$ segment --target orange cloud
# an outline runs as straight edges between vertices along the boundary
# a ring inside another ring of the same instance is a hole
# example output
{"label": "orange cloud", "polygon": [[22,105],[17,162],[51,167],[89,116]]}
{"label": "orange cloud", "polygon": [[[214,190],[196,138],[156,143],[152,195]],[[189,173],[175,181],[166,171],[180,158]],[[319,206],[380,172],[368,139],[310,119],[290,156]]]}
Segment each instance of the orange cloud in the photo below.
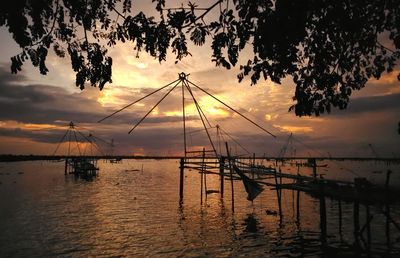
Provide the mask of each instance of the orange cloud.
{"label": "orange cloud", "polygon": [[282,125],[278,125],[274,124],[273,126],[284,132],[297,133],[310,133],[314,131],[312,127],[308,126],[300,126]]}
{"label": "orange cloud", "polygon": [[392,84],[398,82],[398,76],[400,72],[400,69],[396,69],[390,73],[385,73],[381,76],[379,80],[373,79],[372,78],[370,82],[374,84]]}

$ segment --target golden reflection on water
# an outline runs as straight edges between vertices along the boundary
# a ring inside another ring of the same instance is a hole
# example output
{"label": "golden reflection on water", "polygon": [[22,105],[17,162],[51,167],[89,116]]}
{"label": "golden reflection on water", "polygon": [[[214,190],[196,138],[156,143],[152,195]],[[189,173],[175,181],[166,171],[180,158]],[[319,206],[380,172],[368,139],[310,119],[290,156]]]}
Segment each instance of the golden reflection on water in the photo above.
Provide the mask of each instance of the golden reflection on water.
{"label": "golden reflection on water", "polygon": [[[261,195],[252,202],[246,200],[247,195],[241,181],[234,181],[235,197],[235,214],[231,210],[231,191],[229,181],[225,181],[225,195],[222,200],[219,193],[205,195],[202,206],[200,202],[200,174],[194,171],[185,170],[184,201],[179,204],[179,165],[178,161],[126,160],[121,164],[115,164],[99,162],[100,168],[99,176],[91,181],[86,181],[69,176],[64,177],[63,163],[45,162],[25,162],[0,164],[0,249],[5,256],[130,256],[138,257],[147,256],[259,256],[267,257],[286,256],[320,256],[323,252],[321,248],[319,222],[319,201],[304,193],[300,193],[299,217],[295,203],[298,192],[282,191],[283,220],[275,213],[278,212],[276,191],[267,187]],[[342,235],[338,236],[338,202],[326,200],[328,223],[328,242],[335,245],[341,238],[349,243],[353,242],[352,213],[352,204],[342,203],[343,223]],[[382,224],[383,218],[379,208],[370,208],[375,215],[372,226],[374,234],[372,239],[374,243],[381,244],[386,241]],[[207,175],[207,187],[211,190],[219,190],[219,176]],[[399,207],[392,209],[392,217],[399,222]],[[298,173],[295,167],[285,166],[281,168],[287,172]],[[299,173],[306,175],[311,173],[310,168],[300,168]],[[393,227],[391,233],[394,239],[400,235]],[[360,221],[365,221],[365,211],[361,209]],[[339,179],[344,175],[336,175]]]}

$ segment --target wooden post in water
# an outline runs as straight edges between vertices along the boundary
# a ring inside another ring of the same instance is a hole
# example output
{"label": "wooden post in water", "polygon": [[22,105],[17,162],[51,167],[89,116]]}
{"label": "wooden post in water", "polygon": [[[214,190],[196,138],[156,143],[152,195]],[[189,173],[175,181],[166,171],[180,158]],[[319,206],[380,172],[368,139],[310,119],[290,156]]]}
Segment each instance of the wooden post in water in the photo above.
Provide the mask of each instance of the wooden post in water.
{"label": "wooden post in water", "polygon": [[296,206],[296,223],[299,224],[300,224],[300,192],[301,191],[297,190]]}
{"label": "wooden post in water", "polygon": [[279,188],[280,186],[278,182],[277,173],[276,168],[274,171],[275,185],[275,187],[277,194],[278,205],[280,221],[280,225],[282,222],[282,215],[281,198],[281,193]]}
{"label": "wooden post in water", "polygon": [[342,241],[342,206],[340,198],[338,201],[339,218],[339,232],[340,238]]}
{"label": "wooden post in water", "polygon": [[316,179],[317,177],[317,165],[316,160],[317,159],[313,158],[311,160],[310,158],[311,165],[312,163],[313,171],[313,178]]}
{"label": "wooden post in water", "polygon": [[367,222],[366,220],[367,237],[367,250],[369,251],[371,247],[371,235],[370,222],[372,218],[370,214],[370,211],[369,206],[370,205],[366,204],[366,216]]}
{"label": "wooden post in water", "polygon": [[254,154],[253,152],[253,159],[252,164],[253,162],[253,168],[251,169],[252,175],[252,179],[254,179],[254,173],[255,175],[254,170],[256,166],[255,152]]}
{"label": "wooden post in water", "polygon": [[235,204],[234,199],[234,187],[233,180],[232,165],[232,161],[230,156],[229,147],[228,149],[228,144],[229,143],[225,142],[228,159],[228,163],[230,172],[231,191],[231,201],[232,211],[234,214],[234,208]]}
{"label": "wooden post in water", "polygon": [[[296,222],[299,226],[300,224],[300,192],[301,191],[297,190],[296,207]],[[300,166],[297,166],[297,176],[300,176]]]}
{"label": "wooden post in water", "polygon": [[201,206],[203,202],[203,179],[205,171],[205,148],[203,148],[202,158],[201,171],[200,176],[201,174],[201,186],[200,190],[201,202]]}
{"label": "wooden post in water", "polygon": [[219,163],[220,167],[220,190],[221,198],[225,197],[224,196],[224,169],[225,161],[225,157],[221,156],[220,159],[220,165]]}
{"label": "wooden post in water", "polygon": [[387,170],[386,177],[385,185],[386,197],[386,205],[385,209],[386,221],[386,232],[387,244],[389,248],[391,244],[390,235],[390,212],[389,199],[388,201],[389,195],[389,187],[390,175],[392,172],[391,170]]}
{"label": "wooden post in water", "polygon": [[65,161],[65,175],[67,175],[68,167],[68,158],[66,158]]}
{"label": "wooden post in water", "polygon": [[204,175],[204,186],[205,198],[207,201],[207,173],[202,174]]}
{"label": "wooden post in water", "polygon": [[387,203],[386,206],[385,210],[386,220],[386,235],[387,245],[389,248],[391,244],[390,235],[390,222],[389,218],[390,214],[390,207]]}
{"label": "wooden post in water", "polygon": [[354,209],[353,214],[354,218],[354,239],[357,246],[359,245],[359,233],[360,229],[359,220],[359,203],[357,199],[355,200],[354,201]]}
{"label": "wooden post in water", "polygon": [[186,159],[182,158],[180,160],[180,185],[179,192],[180,202],[182,202],[183,198],[184,179],[184,172],[185,160]]}
{"label": "wooden post in water", "polygon": [[324,186],[322,182],[321,182],[319,186],[320,192],[319,190],[320,208],[320,222],[321,236],[321,240],[324,247],[326,244],[327,229],[326,224],[326,206],[324,192]]}

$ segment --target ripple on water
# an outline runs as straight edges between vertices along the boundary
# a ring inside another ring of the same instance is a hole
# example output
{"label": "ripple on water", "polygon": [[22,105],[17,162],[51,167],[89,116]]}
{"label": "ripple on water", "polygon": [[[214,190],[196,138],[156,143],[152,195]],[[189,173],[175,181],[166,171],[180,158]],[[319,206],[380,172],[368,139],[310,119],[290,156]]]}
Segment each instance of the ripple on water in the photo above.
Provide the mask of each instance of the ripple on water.
{"label": "ripple on water", "polygon": [[[14,256],[39,257],[50,256],[73,257],[103,256],[158,257],[194,257],[205,256],[228,257],[319,257],[325,252],[321,245],[319,229],[319,201],[301,193],[300,224],[296,223],[295,209],[293,203],[294,193],[288,191],[283,193],[282,200],[284,211],[283,223],[279,224],[279,216],[273,215],[278,210],[276,204],[276,192],[267,189],[252,203],[247,201],[241,182],[235,180],[235,214],[231,213],[230,184],[225,184],[225,198],[221,199],[218,194],[209,194],[201,207],[199,197],[199,174],[194,172],[186,172],[185,183],[185,196],[183,205],[179,205],[178,196],[178,163],[174,161],[162,161],[146,160],[142,161],[125,161],[121,164],[100,163],[100,175],[92,181],[86,181],[63,175],[63,163],[29,162],[22,162],[4,165],[0,170],[2,184],[0,188],[0,256]],[[339,241],[336,228],[338,217],[337,203],[327,200],[328,230],[328,241],[338,247],[347,245]],[[352,243],[352,204],[342,203],[343,221],[342,237],[346,243]],[[378,208],[371,208],[371,212],[376,213],[372,224],[374,242],[384,245],[385,237],[380,224],[385,219]],[[208,189],[219,189],[219,177],[207,176]],[[399,208],[392,211],[393,218],[399,222]],[[400,235],[394,228],[391,233],[394,239]],[[144,172],[132,170],[140,167],[144,164]],[[5,171],[18,171],[13,173]]]}

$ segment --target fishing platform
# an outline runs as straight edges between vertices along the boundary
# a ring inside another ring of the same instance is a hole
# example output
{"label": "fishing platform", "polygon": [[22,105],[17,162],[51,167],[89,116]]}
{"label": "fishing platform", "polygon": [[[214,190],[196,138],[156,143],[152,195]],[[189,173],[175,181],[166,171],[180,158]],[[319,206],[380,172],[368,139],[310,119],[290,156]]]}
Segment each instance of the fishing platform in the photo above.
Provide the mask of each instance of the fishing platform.
{"label": "fishing platform", "polygon": [[[325,179],[322,174],[318,174],[317,169],[326,165],[317,164],[317,160],[334,160],[330,157],[294,159],[285,158],[285,154],[294,138],[292,134],[276,158],[272,159],[272,165],[266,166],[256,163],[255,154],[248,158],[232,155],[228,145],[228,141],[239,146],[249,155],[250,152],[218,124],[212,124],[206,115],[195,94],[201,93],[212,99],[249,123],[272,137],[277,138],[274,134],[206,90],[188,79],[189,74],[180,73],[178,79],[161,87],[105,117],[97,122],[102,122],[107,119],[158,92],[164,89],[169,89],[127,133],[132,133],[165,98],[177,88],[181,88],[182,108],[183,140],[183,156],[180,160],[179,189],[179,202],[184,203],[184,189],[185,173],[194,171],[200,174],[200,204],[203,204],[203,199],[207,199],[207,195],[219,193],[221,198],[224,198],[225,181],[230,182],[231,210],[235,212],[235,180],[241,180],[249,201],[255,200],[257,196],[267,189],[276,191],[278,211],[269,212],[278,214],[281,225],[283,217],[282,206],[282,192],[287,190],[297,194],[296,201],[296,218],[300,223],[300,193],[305,193],[319,200],[319,207],[321,238],[321,243],[326,244],[327,238],[327,224],[326,197],[337,203],[339,212],[338,217],[338,226],[340,233],[343,226],[342,202],[353,203],[353,213],[354,245],[361,250],[369,252],[371,248],[371,221],[377,216],[371,211],[370,206],[378,206],[373,212],[383,214],[386,219],[384,224],[388,248],[394,242],[390,237],[390,227],[394,226],[400,232],[400,225],[391,215],[390,206],[399,202],[400,191],[390,187],[390,180],[391,170],[386,171],[385,183],[384,187],[373,184],[363,177],[356,177],[351,181]],[[208,141],[210,149],[203,148],[202,150],[189,148],[187,142],[188,133],[185,94],[192,101]],[[209,189],[207,183],[207,176],[219,176],[219,189]],[[297,173],[290,173],[281,165],[288,162],[297,167]],[[300,166],[310,167],[313,171],[311,176],[300,173]],[[365,207],[365,221],[360,221],[360,205]],[[400,159],[374,159],[384,162],[392,162],[399,163]],[[216,139],[212,137],[211,130],[216,130]],[[351,158],[357,160],[362,160],[365,158]]]}

